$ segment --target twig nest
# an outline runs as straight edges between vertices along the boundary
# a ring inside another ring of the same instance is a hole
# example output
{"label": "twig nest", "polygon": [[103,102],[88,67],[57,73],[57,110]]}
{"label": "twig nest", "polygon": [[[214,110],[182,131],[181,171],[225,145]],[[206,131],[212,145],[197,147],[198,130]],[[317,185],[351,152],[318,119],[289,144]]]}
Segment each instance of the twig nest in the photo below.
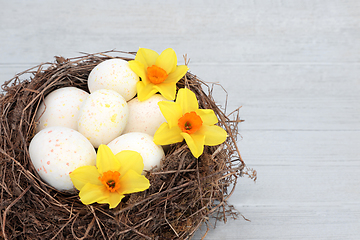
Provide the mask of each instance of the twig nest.
{"label": "twig nest", "polygon": [[[2,234],[5,239],[25,238],[30,239],[173,239],[185,239],[191,237],[202,223],[208,223],[210,215],[221,219],[234,212],[233,208],[226,203],[236,185],[237,180],[244,171],[245,165],[241,158],[236,143],[238,132],[239,115],[238,110],[228,117],[217,105],[211,95],[212,89],[193,74],[187,73],[176,85],[177,89],[186,87],[196,94],[200,109],[213,109],[219,121],[217,125],[226,130],[228,136],[225,142],[216,146],[205,146],[203,153],[199,158],[195,158],[184,141],[168,146],[164,151],[165,156],[158,168],[147,171],[146,176],[150,183],[150,188],[145,191],[126,196],[116,208],[110,209],[104,204],[83,205],[76,194],[58,191],[41,179],[39,167],[30,161],[29,145],[35,134],[38,121],[38,115],[41,110],[40,104],[51,92],[68,87],[75,87],[89,93],[87,79],[94,67],[107,60],[120,60],[125,63],[135,57],[130,53],[112,51],[70,59],[57,57],[57,63],[45,63],[23,72],[1,86],[5,93],[0,97],[1,121],[0,163],[1,181]],[[20,79],[27,74],[33,75],[28,79]],[[182,70],[186,71],[188,67],[184,66]],[[122,55],[116,57],[109,55]],[[203,91],[207,88],[208,92]]]}

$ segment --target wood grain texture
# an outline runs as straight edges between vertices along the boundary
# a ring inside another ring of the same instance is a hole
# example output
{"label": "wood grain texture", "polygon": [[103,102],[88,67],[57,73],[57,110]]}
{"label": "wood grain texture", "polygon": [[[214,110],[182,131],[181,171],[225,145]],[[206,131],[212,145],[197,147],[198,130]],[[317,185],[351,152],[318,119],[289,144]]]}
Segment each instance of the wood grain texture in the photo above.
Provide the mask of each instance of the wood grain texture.
{"label": "wood grain texture", "polygon": [[[206,239],[358,239],[360,235],[360,57],[360,1],[354,0],[286,0],[178,1],[93,1],[50,1],[0,0],[0,83],[13,77],[16,73],[43,62],[54,61],[53,55],[68,57],[78,56],[80,51],[91,53],[113,49],[135,52],[140,46],[160,51],[170,46],[177,52],[179,63],[184,63],[180,56],[187,53],[190,58],[190,71],[207,82],[219,82],[228,92],[228,112],[242,105],[240,113],[245,122],[240,124],[240,132],[242,139],[238,141],[242,156],[248,165],[258,171],[259,176],[256,184],[247,178],[242,178],[230,202],[251,222],[241,219],[229,220],[225,225],[218,223],[216,229],[208,232]],[[225,104],[225,94],[220,87],[214,86],[214,95],[219,104]],[[200,239],[206,230],[204,226],[193,239]]]}

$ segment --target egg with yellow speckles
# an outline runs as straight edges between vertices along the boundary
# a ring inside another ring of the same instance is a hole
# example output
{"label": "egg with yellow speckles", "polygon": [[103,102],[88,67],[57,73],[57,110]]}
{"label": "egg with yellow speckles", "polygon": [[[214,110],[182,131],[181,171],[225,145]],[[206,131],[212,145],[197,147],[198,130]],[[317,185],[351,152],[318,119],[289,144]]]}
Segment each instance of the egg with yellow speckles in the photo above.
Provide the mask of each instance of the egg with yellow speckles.
{"label": "egg with yellow speckles", "polygon": [[31,161],[35,169],[41,178],[48,184],[60,191],[74,191],[75,189],[69,175],[69,173],[82,166],[92,165],[96,165],[96,153],[94,148],[90,142],[82,135],[78,132],[72,129],[64,127],[54,126],[56,127],[49,127],[38,132],[31,141],[29,147],[29,152]]}
{"label": "egg with yellow speckles", "polygon": [[38,121],[38,124],[36,128],[36,133],[48,127],[55,126],[62,126],[77,130],[77,122],[80,109],[81,105],[86,99],[89,94],[81,89],[73,87],[65,87],[56,90],[47,95],[44,100],[40,105],[38,110],[36,114],[36,121]]}
{"label": "egg with yellow speckles", "polygon": [[165,155],[163,150],[161,146],[157,145],[153,142],[153,137],[145,133],[137,132],[130,132],[132,133],[127,133],[120,136],[115,139],[108,144],[107,145],[112,151],[115,155],[116,154],[124,150],[132,150],[138,152],[142,156],[144,164],[144,170],[148,171],[152,169],[158,169],[161,165],[161,161]]}
{"label": "egg with yellow speckles", "polygon": [[100,89],[90,94],[82,106],[80,110],[78,121],[78,131],[82,134],[92,143],[95,148],[97,148],[102,144],[107,144],[117,137],[121,135],[128,121],[129,111],[127,103],[125,99],[120,94],[115,91],[106,89]]}
{"label": "egg with yellow speckles", "polygon": [[128,62],[122,59],[110,59],[102,62],[92,69],[89,75],[88,80],[88,87],[91,93],[97,90],[102,89],[108,89],[113,90],[117,92],[124,97],[126,101],[132,99],[136,94],[136,85],[139,80],[139,76],[130,69]]}

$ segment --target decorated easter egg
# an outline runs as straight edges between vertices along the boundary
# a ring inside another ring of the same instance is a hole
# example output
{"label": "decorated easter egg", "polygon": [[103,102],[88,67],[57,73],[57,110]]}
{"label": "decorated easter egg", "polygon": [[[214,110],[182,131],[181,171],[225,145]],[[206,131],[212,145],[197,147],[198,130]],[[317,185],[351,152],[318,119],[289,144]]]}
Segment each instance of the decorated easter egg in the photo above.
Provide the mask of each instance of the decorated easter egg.
{"label": "decorated easter egg", "polygon": [[42,179],[47,183],[58,190],[63,191],[74,191],[74,186],[68,174],[81,166],[92,165],[96,165],[96,153],[94,148],[90,142],[82,135],[78,132],[72,129],[64,127],[55,126],[44,129],[37,133],[31,141],[29,147],[30,158],[34,167]]}
{"label": "decorated easter egg", "polygon": [[166,122],[166,120],[161,112],[157,102],[163,101],[167,101],[161,94],[156,94],[144,101],[139,101],[137,97],[128,102],[129,112],[129,119],[127,124],[123,133],[134,132],[141,132],[146,133],[153,136],[162,123]]}
{"label": "decorated easter egg", "polygon": [[36,120],[40,122],[37,126],[36,131],[38,132],[47,127],[56,126],[62,126],[70,128],[77,130],[77,122],[80,108],[82,104],[86,99],[89,94],[81,89],[73,87],[65,87],[56,90],[47,95],[42,103],[41,103],[36,115]]}
{"label": "decorated easter egg", "polygon": [[153,137],[145,133],[133,132],[130,133],[124,134],[115,139],[108,144],[108,146],[114,154],[116,154],[124,150],[132,150],[138,152],[142,156],[144,163],[144,170],[148,170],[160,168],[161,160],[164,156],[164,152],[161,146],[157,145],[153,142]]}
{"label": "decorated easter egg", "polygon": [[98,64],[90,73],[88,79],[88,87],[91,93],[97,90],[102,89],[108,89],[113,90],[117,92],[124,97],[126,101],[132,99],[136,94],[136,85],[139,80],[138,75],[133,72],[130,68],[128,62],[122,59],[109,59]]}
{"label": "decorated easter egg", "polygon": [[93,145],[96,149],[101,144],[106,144],[108,143],[120,135],[123,131],[127,123],[129,112],[127,103],[123,97],[118,93],[112,90],[104,89],[100,89],[90,94],[82,106],[80,112],[78,122],[78,131],[86,137]]}

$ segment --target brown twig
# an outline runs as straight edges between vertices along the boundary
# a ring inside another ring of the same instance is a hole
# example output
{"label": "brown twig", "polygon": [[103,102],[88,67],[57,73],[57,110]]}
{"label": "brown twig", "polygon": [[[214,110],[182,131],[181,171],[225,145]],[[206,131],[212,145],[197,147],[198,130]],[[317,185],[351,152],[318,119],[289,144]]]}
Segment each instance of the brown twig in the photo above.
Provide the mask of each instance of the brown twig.
{"label": "brown twig", "polygon": [[5,233],[6,219],[7,213],[10,209],[13,206],[22,198],[31,187],[32,186],[28,186],[16,199],[12,202],[11,203],[5,210],[3,214],[2,229],[2,233],[5,240],[7,239],[6,232]]}

